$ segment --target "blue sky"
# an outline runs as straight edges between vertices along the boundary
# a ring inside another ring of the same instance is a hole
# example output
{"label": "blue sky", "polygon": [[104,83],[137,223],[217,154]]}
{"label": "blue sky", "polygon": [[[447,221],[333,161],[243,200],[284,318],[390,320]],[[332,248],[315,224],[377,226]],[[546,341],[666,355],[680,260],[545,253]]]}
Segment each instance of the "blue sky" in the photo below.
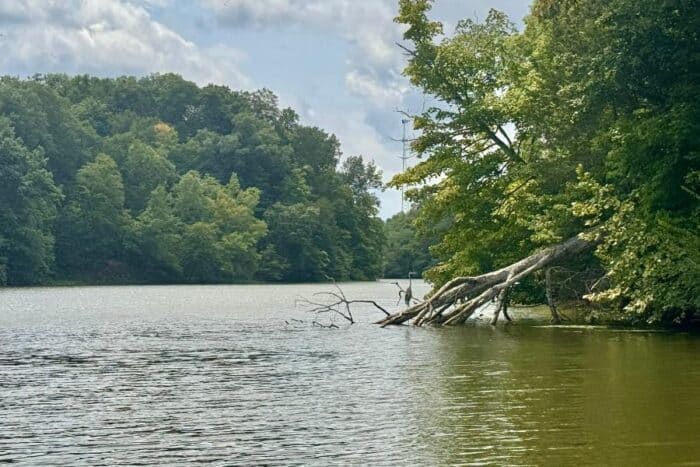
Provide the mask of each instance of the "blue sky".
{"label": "blue sky", "polygon": [[[320,127],[340,137],[345,155],[360,154],[375,161],[388,179],[400,169],[401,145],[391,140],[401,135],[401,118],[396,109],[419,111],[424,99],[401,75],[405,57],[393,43],[401,38],[401,27],[391,21],[396,14],[396,0],[0,0],[0,73],[27,76],[37,73],[62,72],[71,74],[88,73],[102,76],[145,75],[155,72],[176,72],[202,85],[209,83],[224,84],[236,89],[270,88],[278,95],[283,106],[291,106],[299,113],[303,123]],[[461,17],[484,18],[490,7],[505,11],[517,25],[530,8],[528,0],[436,0],[433,16],[445,23],[447,33]],[[399,211],[400,195],[392,189],[380,194],[383,218]]]}

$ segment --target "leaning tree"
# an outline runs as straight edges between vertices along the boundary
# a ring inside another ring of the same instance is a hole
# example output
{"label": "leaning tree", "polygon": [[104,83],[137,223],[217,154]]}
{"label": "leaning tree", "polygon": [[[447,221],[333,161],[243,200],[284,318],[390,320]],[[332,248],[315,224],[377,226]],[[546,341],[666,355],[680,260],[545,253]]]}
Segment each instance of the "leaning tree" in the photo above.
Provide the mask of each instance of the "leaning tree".
{"label": "leaning tree", "polygon": [[[596,244],[596,234],[587,235],[578,235],[556,245],[544,249],[506,267],[481,275],[470,277],[458,277],[451,280],[423,301],[384,318],[376,323],[383,326],[400,324],[411,322],[418,326],[429,324],[438,325],[461,325],[481,307],[494,299],[498,300],[492,323],[495,324],[501,312],[510,321],[507,309],[509,291],[518,281],[535,272],[590,248]],[[554,320],[559,320],[551,298],[548,297]]]}
{"label": "leaning tree", "polygon": [[504,310],[510,287],[536,270],[563,267],[579,252],[605,277],[606,290],[596,290],[591,298],[615,304],[627,319],[648,322],[683,322],[700,310],[700,144],[697,135],[700,120],[697,29],[700,13],[687,2],[572,0],[535,0],[521,33],[505,15],[492,9],[483,21],[467,19],[457,22],[453,34],[445,33],[443,24],[428,17],[433,0],[399,0],[398,22],[404,26],[405,76],[428,97],[423,111],[411,117],[418,135],[411,147],[422,160],[393,179],[392,186],[412,185],[406,196],[421,204],[417,225],[442,239],[434,248],[443,262],[426,275],[439,289],[425,301],[380,320],[381,325],[405,323],[450,325],[462,323],[489,300],[500,299],[495,320]]}

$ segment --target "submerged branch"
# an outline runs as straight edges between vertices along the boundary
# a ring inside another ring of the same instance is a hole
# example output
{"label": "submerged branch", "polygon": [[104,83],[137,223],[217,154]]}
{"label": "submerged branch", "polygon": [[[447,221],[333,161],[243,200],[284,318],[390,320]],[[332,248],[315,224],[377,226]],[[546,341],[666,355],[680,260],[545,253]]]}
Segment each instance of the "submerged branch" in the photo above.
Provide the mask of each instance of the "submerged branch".
{"label": "submerged branch", "polygon": [[330,313],[340,316],[351,324],[355,324],[355,320],[351,310],[351,305],[356,304],[367,304],[372,305],[386,316],[391,316],[391,313],[375,301],[368,299],[348,299],[341,287],[336,282],[333,278],[326,276],[333,284],[337,292],[329,291],[313,293],[313,297],[329,297],[331,301],[317,301],[302,297],[295,301],[295,305],[301,305],[307,308],[307,311],[318,315]]}

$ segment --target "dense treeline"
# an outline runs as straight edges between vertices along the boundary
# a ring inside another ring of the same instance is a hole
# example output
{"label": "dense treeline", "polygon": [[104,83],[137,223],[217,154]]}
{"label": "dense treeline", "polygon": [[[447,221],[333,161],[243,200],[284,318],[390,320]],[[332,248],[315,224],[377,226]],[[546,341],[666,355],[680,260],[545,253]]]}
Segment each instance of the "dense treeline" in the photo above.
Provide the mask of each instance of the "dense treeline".
{"label": "dense treeline", "polygon": [[425,271],[438,263],[430,251],[430,247],[438,242],[437,235],[422,235],[416,228],[415,224],[418,217],[419,209],[415,208],[405,213],[401,211],[385,221],[385,227],[386,243],[385,250],[384,277],[391,278],[405,278],[409,272],[413,272],[415,277],[421,277]]}
{"label": "dense treeline", "polygon": [[35,284],[54,280],[160,282],[218,282],[259,280],[312,281],[331,276],[340,279],[373,279],[381,275],[384,234],[374,190],[381,187],[381,177],[375,166],[359,157],[344,157],[342,161],[337,139],[319,129],[301,125],[292,109],[280,109],[275,96],[268,91],[234,92],[222,86],[199,87],[171,73],[139,79],[128,77],[105,79],[87,76],[47,75],[24,80],[4,76],[0,84],[0,284]]}
{"label": "dense treeline", "polygon": [[[422,133],[413,146],[424,160],[393,181],[421,186],[409,195],[423,206],[417,224],[429,233],[435,225],[443,225],[441,242],[431,249],[442,261],[427,274],[438,286],[457,276],[472,276],[508,265],[538,249],[583,232],[599,240],[596,249],[558,266],[572,277],[596,278],[579,286],[588,299],[608,304],[616,316],[635,321],[683,322],[700,308],[700,57],[700,8],[690,0],[535,0],[522,33],[502,13],[492,10],[484,21],[462,20],[451,35],[444,35],[442,24],[428,18],[431,0],[400,0],[399,22],[405,24],[409,62],[405,72],[414,84],[435,98],[438,104],[415,117],[415,125]],[[530,283],[532,295],[543,295]]]}

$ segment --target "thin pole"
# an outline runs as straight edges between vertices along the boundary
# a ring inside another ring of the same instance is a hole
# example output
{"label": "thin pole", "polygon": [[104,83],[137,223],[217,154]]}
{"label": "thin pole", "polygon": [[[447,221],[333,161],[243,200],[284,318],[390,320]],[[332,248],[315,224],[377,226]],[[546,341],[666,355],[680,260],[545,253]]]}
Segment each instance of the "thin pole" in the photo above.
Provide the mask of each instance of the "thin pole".
{"label": "thin pole", "polygon": [[[402,143],[402,152],[401,156],[397,156],[402,160],[402,172],[406,172],[406,161],[414,156],[410,155],[407,145],[408,142],[412,141],[412,139],[407,138],[407,131],[406,126],[411,120],[407,118],[403,118],[401,121],[402,125],[402,138],[400,139],[390,138],[394,141]],[[401,186],[401,212],[405,214],[405,186],[403,183]],[[397,111],[405,115],[405,112]]]}
{"label": "thin pole", "polygon": [[[407,155],[407,148],[406,143],[409,141],[406,136],[406,125],[411,121],[407,119],[402,119],[401,122],[402,122],[403,132],[401,141],[402,143],[402,157],[401,155],[402,163],[402,172],[405,172],[406,168],[406,161],[411,157]],[[401,212],[404,213],[405,191],[405,186],[403,183],[401,186]]]}
{"label": "thin pole", "polygon": [[[409,121],[405,119],[402,119],[403,132],[402,141],[402,172],[405,172],[406,166],[406,125]],[[402,214],[404,211],[404,184],[402,184],[401,189],[401,208]]]}

